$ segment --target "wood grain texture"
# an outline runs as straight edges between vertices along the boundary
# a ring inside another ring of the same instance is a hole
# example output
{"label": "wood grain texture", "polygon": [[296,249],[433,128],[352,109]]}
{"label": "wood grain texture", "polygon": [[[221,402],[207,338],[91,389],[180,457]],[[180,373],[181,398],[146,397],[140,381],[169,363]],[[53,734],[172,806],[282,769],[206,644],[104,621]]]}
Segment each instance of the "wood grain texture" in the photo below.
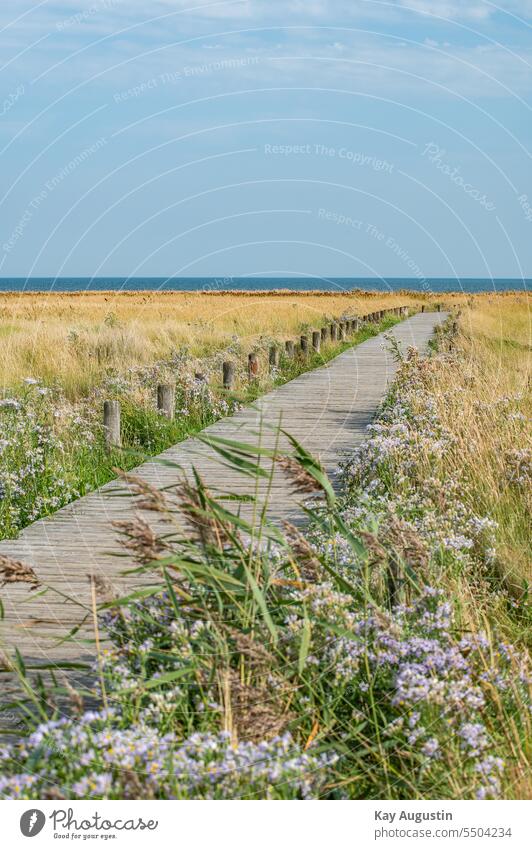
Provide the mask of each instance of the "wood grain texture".
{"label": "wood grain texture", "polygon": [[[382,334],[346,351],[324,366],[301,376],[262,397],[254,404],[207,428],[204,433],[250,442],[257,440],[257,432],[262,423],[263,444],[271,444],[275,434],[267,426],[279,423],[310,451],[319,456],[333,480],[340,456],[363,440],[366,428],[374,416],[397,367]],[[134,518],[136,510],[134,497],[116,497],[118,485],[123,492],[123,485],[114,481],[26,528],[17,539],[0,542],[0,553],[31,564],[41,581],[86,606],[90,606],[89,573],[105,575],[120,591],[127,587],[121,572],[132,565],[120,546],[112,521]],[[64,661],[87,660],[92,657],[92,632],[88,624],[71,641],[58,644],[60,640],[83,616],[82,608],[51,591],[31,601],[26,587],[5,586],[0,592],[6,609],[1,636],[8,651],[16,646],[28,661],[60,663]],[[158,488],[170,486],[195,466],[212,491],[248,493],[254,483],[223,466],[216,458],[213,450],[192,437],[136,468],[133,472]],[[412,317],[393,328],[393,334],[404,350],[412,344],[424,351],[437,323],[445,320],[447,314],[423,312]],[[269,516],[275,521],[286,519],[299,524],[303,516],[284,476],[275,474]],[[140,582],[130,577],[126,584],[129,590]],[[144,518],[153,523],[155,513],[143,513]]]}

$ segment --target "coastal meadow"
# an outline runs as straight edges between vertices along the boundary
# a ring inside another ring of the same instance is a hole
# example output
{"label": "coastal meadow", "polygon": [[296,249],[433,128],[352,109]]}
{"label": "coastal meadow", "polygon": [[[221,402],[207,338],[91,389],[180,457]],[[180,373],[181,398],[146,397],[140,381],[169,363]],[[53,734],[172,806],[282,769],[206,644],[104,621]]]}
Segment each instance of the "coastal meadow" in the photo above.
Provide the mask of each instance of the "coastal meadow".
{"label": "coastal meadow", "polygon": [[68,400],[79,400],[110,376],[127,374],[130,369],[147,368],[158,362],[171,360],[175,353],[186,349],[193,369],[205,358],[228,349],[237,341],[251,352],[266,338],[290,338],[342,315],[363,315],[380,309],[406,305],[417,311],[421,304],[439,303],[439,298],[409,293],[349,292],[326,293],[278,291],[274,292],[226,292],[214,289],[194,292],[100,292],[54,293],[20,292],[0,293],[0,333],[3,353],[0,363],[0,385],[7,394],[29,376],[40,379],[46,387],[60,386]]}
{"label": "coastal meadow", "polygon": [[[289,358],[283,353],[284,339],[266,333],[251,342],[236,336],[230,338],[225,347],[194,357],[191,344],[170,349],[166,358],[121,369],[116,365],[101,366],[87,393],[71,395],[73,375],[64,384],[60,369],[51,382],[35,372],[6,388],[0,402],[0,538],[12,537],[30,523],[47,515],[114,478],[116,468],[129,469],[222,418],[276,386],[308,370],[322,365],[350,345],[358,343],[397,323],[396,316],[386,316],[380,323],[365,323],[346,341],[329,341],[323,344],[319,354],[312,351]],[[106,450],[102,413],[105,400],[118,400],[121,408],[122,449]],[[157,386],[166,382],[176,386],[174,417],[171,421],[157,410]],[[224,389],[222,383],[222,364],[227,359],[235,364],[235,383],[231,390]],[[77,338],[69,341],[80,350],[79,369],[86,360],[91,342]],[[247,356],[251,351],[259,358],[259,373],[250,381],[247,369]],[[271,344],[277,344],[281,350],[278,366],[272,369],[268,366],[268,351]],[[120,339],[124,330],[112,322],[106,331]],[[321,314],[316,327],[330,322],[330,317]],[[298,319],[293,326],[301,332],[308,330]]]}

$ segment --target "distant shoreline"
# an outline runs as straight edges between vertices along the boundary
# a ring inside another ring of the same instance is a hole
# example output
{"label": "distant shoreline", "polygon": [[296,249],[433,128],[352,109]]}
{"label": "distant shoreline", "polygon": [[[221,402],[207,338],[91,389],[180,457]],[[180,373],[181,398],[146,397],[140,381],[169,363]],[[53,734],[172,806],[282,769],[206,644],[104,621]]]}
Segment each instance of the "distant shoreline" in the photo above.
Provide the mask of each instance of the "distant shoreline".
{"label": "distant shoreline", "polygon": [[238,289],[210,291],[200,290],[158,290],[154,289],[124,290],[101,289],[81,290],[36,290],[0,290],[0,297],[18,297],[29,298],[37,296],[60,296],[80,298],[88,298],[96,296],[120,298],[133,298],[155,296],[167,297],[176,296],[199,297],[274,297],[278,298],[289,297],[300,297],[377,298],[385,296],[405,296],[428,300],[448,296],[469,296],[491,295],[500,297],[521,296],[529,294],[529,289],[481,290],[472,291],[462,290],[445,290],[426,292],[405,289],[395,290],[370,290],[356,289],[340,291],[322,290],[292,290],[288,289],[254,290],[242,290]]}
{"label": "distant shoreline", "polygon": [[61,294],[84,295],[95,293],[135,295],[157,292],[161,294],[209,294],[222,296],[231,294],[288,296],[308,294],[319,295],[390,294],[409,293],[420,297],[449,294],[502,293],[526,293],[531,290],[532,279],[504,278],[428,278],[421,280],[414,278],[387,278],[379,279],[357,278],[312,278],[222,277],[174,277],[139,277],[135,278],[117,277],[82,278],[78,277],[0,278],[0,294]]}

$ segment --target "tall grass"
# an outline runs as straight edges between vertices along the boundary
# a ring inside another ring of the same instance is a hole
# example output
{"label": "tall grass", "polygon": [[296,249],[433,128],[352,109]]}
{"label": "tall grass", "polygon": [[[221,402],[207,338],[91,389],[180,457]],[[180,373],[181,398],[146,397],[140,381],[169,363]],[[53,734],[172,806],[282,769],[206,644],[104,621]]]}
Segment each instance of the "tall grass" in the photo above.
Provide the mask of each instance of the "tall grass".
{"label": "tall grass", "polygon": [[440,419],[455,439],[446,457],[447,470],[467,481],[467,499],[477,512],[491,516],[497,523],[496,533],[499,577],[519,601],[528,596],[532,573],[530,542],[532,535],[532,435],[530,429],[532,409],[532,317],[527,297],[518,299],[495,298],[473,301],[463,307],[458,323],[459,332],[455,340],[455,354],[435,373],[431,387]]}
{"label": "tall grass", "polygon": [[[103,377],[87,396],[73,402],[66,397],[60,388],[49,388],[32,377],[8,398],[0,400],[0,538],[16,536],[20,529],[112,479],[116,467],[128,469],[188,437],[275,387],[310,369],[319,367],[350,345],[357,344],[394,324],[398,319],[388,316],[380,324],[366,323],[345,342],[327,342],[319,353],[312,352],[289,359],[282,353],[278,367],[271,372],[268,367],[268,337],[254,347],[260,362],[259,375],[250,382],[247,374],[246,349],[235,342],[229,350],[204,358],[191,358],[186,351],[177,352],[168,360],[155,362],[145,367]],[[120,401],[122,422],[122,450],[106,451],[101,415],[103,401],[110,398]],[[156,410],[156,385],[165,382],[176,383],[175,417],[171,422]],[[222,360],[228,357],[237,364],[234,389],[229,392],[222,387]]]}
{"label": "tall grass", "polygon": [[125,374],[130,368],[145,367],[157,361],[171,359],[174,353],[186,348],[190,358],[210,356],[231,346],[236,340],[251,350],[265,337],[289,338],[309,327],[315,327],[344,313],[359,314],[404,304],[416,307],[423,302],[430,303],[431,298],[403,293],[349,293],[329,294],[301,293],[235,293],[94,292],[72,294],[0,293],[0,337],[2,341],[2,357],[0,361],[0,386],[8,390],[26,377],[38,378],[48,385],[60,386],[70,400],[80,399],[110,374]]}

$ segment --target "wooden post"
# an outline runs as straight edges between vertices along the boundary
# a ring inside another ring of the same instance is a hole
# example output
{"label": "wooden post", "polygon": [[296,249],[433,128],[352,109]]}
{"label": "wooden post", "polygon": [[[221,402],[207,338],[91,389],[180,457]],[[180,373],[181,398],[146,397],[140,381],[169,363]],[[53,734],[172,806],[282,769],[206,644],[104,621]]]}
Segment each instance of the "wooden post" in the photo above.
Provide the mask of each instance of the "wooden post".
{"label": "wooden post", "polygon": [[330,333],[331,341],[335,342],[337,339],[337,334],[338,328],[336,323],[332,323],[330,326]]}
{"label": "wooden post", "polygon": [[294,356],[295,350],[295,346],[293,341],[288,339],[285,343],[285,353],[287,358],[293,358]]}
{"label": "wooden post", "polygon": [[120,417],[120,404],[118,400],[104,401],[103,414],[103,422],[104,426],[105,442],[108,449],[117,448],[121,448],[122,444],[121,438]]}
{"label": "wooden post", "polygon": [[438,304],[437,307],[437,311],[440,312],[441,310],[441,304]]}
{"label": "wooden post", "polygon": [[358,332],[360,324],[358,318],[354,318],[352,322],[352,329],[354,333]]}
{"label": "wooden post", "polygon": [[425,311],[425,307],[424,303],[421,307],[421,312],[424,313]]}
{"label": "wooden post", "polygon": [[175,410],[175,387],[171,384],[162,384],[157,386],[157,407],[160,413],[170,420],[174,420]]}
{"label": "wooden post", "polygon": [[228,361],[224,361],[222,366],[223,372],[223,389],[230,389],[233,387],[235,375],[235,363]]}
{"label": "wooden post", "polygon": [[312,334],[312,346],[315,352],[319,353],[320,352],[321,342],[321,335],[320,331],[313,331]]}
{"label": "wooden post", "polygon": [[300,347],[302,355],[306,355],[308,352],[308,338],[305,334],[300,337]]}
{"label": "wooden post", "polygon": [[327,341],[328,333],[328,328],[325,326],[321,328],[321,342],[324,343]]}
{"label": "wooden post", "polygon": [[274,345],[269,348],[269,364],[270,372],[277,368],[279,364],[279,352],[278,347]]}
{"label": "wooden post", "polygon": [[258,355],[255,353],[250,353],[248,356],[248,376],[250,381],[257,378],[259,371],[259,364]]}
{"label": "wooden post", "polygon": [[345,341],[346,337],[345,326],[345,322],[340,322],[339,325],[339,340],[341,341]]}

